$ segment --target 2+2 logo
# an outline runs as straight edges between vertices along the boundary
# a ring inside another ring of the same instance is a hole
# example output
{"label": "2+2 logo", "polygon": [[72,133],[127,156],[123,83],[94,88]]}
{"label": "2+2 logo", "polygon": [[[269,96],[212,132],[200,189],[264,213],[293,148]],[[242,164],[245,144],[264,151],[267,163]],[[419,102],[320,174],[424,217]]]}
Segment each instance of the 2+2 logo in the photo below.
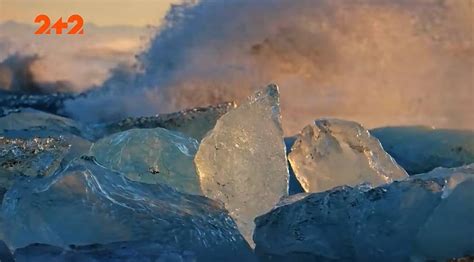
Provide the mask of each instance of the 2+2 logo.
{"label": "2+2 logo", "polygon": [[79,15],[75,14],[70,16],[67,20],[68,21],[64,23],[61,16],[50,28],[51,21],[48,16],[44,14],[40,14],[35,18],[34,22],[42,25],[34,32],[38,35],[44,34],[51,35],[51,29],[54,29],[56,34],[59,35],[63,34],[63,30],[68,29],[69,24],[73,24],[73,27],[66,33],[70,35],[79,34],[81,35],[85,33],[83,28],[84,22],[83,18]]}

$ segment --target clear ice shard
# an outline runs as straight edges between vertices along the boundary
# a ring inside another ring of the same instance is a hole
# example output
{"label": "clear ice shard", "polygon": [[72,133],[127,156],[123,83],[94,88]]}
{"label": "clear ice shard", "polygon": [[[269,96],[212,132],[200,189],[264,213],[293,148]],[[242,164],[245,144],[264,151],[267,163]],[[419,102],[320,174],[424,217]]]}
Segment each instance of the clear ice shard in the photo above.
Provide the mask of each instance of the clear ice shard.
{"label": "clear ice shard", "polygon": [[154,185],[140,183],[129,180],[125,176],[107,169],[97,164],[92,157],[83,157],[72,162],[61,172],[49,177],[19,181],[5,194],[1,212],[3,222],[2,227],[4,240],[10,248],[15,249],[38,243],[67,248],[72,245],[108,244],[114,242],[142,241],[170,247],[180,250],[187,250],[195,254],[199,261],[245,261],[251,258],[251,249],[239,232],[235,224],[221,204],[201,196],[190,195],[178,192],[167,186],[159,184]]}
{"label": "clear ice shard", "polygon": [[306,192],[322,192],[338,186],[348,185],[353,186],[361,184],[368,184],[372,186],[376,186],[407,178],[407,174],[383,149],[378,140],[370,135],[368,131],[356,122],[334,119],[316,120],[314,124],[306,126],[297,137],[288,156],[291,166],[297,178]]}
{"label": "clear ice shard", "polygon": [[156,116],[144,117],[130,117],[118,122],[108,124],[103,127],[103,129],[106,134],[110,134],[128,130],[134,128],[155,128],[159,127],[174,131],[180,132],[199,141],[206,135],[206,133],[214,127],[217,120],[219,118],[230,110],[236,107],[236,103],[231,102],[219,104],[213,106],[194,108],[168,114],[161,114]]}
{"label": "clear ice shard", "polygon": [[96,141],[92,146],[90,150],[90,154],[95,157],[100,164],[110,169],[118,171],[125,174],[129,179],[140,182],[153,184],[160,183],[166,184],[182,192],[194,194],[202,194],[200,189],[199,180],[196,173],[193,161],[195,155],[198,147],[198,143],[195,139],[184,136],[180,133],[171,131],[161,128],[156,128],[152,129],[134,129],[114,134]]}
{"label": "clear ice shard", "polygon": [[254,227],[254,218],[270,210],[279,200],[283,196],[288,195],[288,170],[281,120],[279,104],[279,93],[277,85],[270,85],[266,88],[257,92],[235,109],[222,116],[217,122],[213,130],[202,140],[195,158],[196,168],[200,179],[202,191],[206,196],[223,202],[246,239],[252,244],[251,238]]}
{"label": "clear ice shard", "polygon": [[432,170],[437,167],[445,167],[449,168],[474,163],[474,131],[470,130],[435,129],[430,127],[418,126],[403,126],[399,127],[387,127],[374,129],[369,132],[379,139],[384,148],[410,175],[424,173]]}
{"label": "clear ice shard", "polygon": [[474,165],[453,169],[438,169],[432,172],[368,190],[361,187],[354,188],[346,186],[338,187],[326,192],[298,194],[285,199],[272,211],[256,219],[256,229],[254,237],[256,245],[256,252],[262,261],[446,261],[451,258],[462,257],[474,253],[474,201]]}

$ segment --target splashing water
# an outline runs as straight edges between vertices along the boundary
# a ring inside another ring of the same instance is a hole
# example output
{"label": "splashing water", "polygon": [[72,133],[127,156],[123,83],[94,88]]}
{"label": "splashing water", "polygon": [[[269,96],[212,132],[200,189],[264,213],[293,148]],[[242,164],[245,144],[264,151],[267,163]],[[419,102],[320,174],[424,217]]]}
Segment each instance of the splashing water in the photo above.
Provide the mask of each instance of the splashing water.
{"label": "splashing water", "polygon": [[361,122],[368,127],[399,124],[423,124],[457,128],[474,128],[471,105],[474,101],[472,27],[474,23],[473,1],[467,0],[448,1],[438,0],[365,0],[347,1],[313,0],[290,1],[286,0],[250,0],[228,1],[203,0],[198,2],[190,1],[172,7],[159,31],[150,43],[150,48],[138,56],[140,70],[115,70],[102,87],[87,97],[70,102],[66,109],[69,114],[86,121],[110,120],[127,116],[146,115],[215,103],[227,100],[239,100],[247,96],[254,89],[273,81],[281,86],[283,122],[286,133],[293,133],[317,117],[334,117],[350,119]]}

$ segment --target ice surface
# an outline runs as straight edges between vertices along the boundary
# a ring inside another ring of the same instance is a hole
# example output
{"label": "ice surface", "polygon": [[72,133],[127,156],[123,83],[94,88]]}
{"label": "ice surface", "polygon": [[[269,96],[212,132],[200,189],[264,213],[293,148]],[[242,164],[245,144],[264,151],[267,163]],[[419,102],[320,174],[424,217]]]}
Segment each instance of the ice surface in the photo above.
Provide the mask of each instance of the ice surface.
{"label": "ice surface", "polygon": [[292,168],[303,189],[307,192],[321,192],[339,186],[346,185],[353,186],[364,183],[376,186],[398,180],[405,179],[408,175],[383,149],[377,139],[373,137],[359,123],[335,119],[322,119],[315,121],[315,124],[306,126],[298,136],[288,157]]}
{"label": "ice surface", "polygon": [[62,109],[65,101],[76,98],[77,96],[76,94],[64,93],[36,94],[32,94],[4,92],[0,91],[0,117],[14,110],[21,110],[21,108],[32,108],[43,111],[48,112],[55,114],[59,113]]}
{"label": "ice surface", "polygon": [[[425,174],[402,181],[369,190],[363,188],[339,187],[322,193],[300,194],[282,201],[279,206],[267,214],[256,219],[257,226],[254,237],[256,245],[256,251],[263,261],[411,261],[445,261],[450,258],[459,257],[474,253],[474,228],[472,222],[474,218],[474,165],[454,169],[440,169],[433,173]],[[452,194],[444,194],[447,187],[451,190]]]}
{"label": "ice surface", "polygon": [[86,136],[81,132],[82,127],[77,123],[70,119],[36,110],[30,109],[23,109],[16,112],[13,112],[0,118],[0,135],[10,137],[21,137],[26,138],[67,135]]}
{"label": "ice surface", "polygon": [[425,256],[429,255],[442,258],[448,254],[454,254],[459,257],[463,255],[474,255],[474,164],[469,165],[457,168],[438,168],[428,173],[411,177],[411,180],[419,179],[436,181],[443,185],[442,201],[419,231],[417,237],[417,247],[421,256]]}
{"label": "ice surface", "polygon": [[95,156],[98,162],[108,168],[122,172],[130,179],[135,181],[154,184],[159,183],[167,184],[183,192],[195,194],[202,194],[200,188],[198,179],[193,161],[195,155],[198,147],[198,143],[195,139],[186,137],[180,133],[171,131],[161,128],[155,128],[153,129],[133,129],[111,135],[95,142],[91,148],[91,155]]}
{"label": "ice surface", "polygon": [[194,138],[200,141],[206,134],[210,130],[215,126],[217,119],[230,110],[236,107],[235,103],[229,102],[213,106],[190,109],[168,114],[161,114],[156,116],[146,117],[128,118],[116,123],[112,123],[105,126],[105,133],[109,134],[123,131],[135,128],[155,128],[159,127],[174,131],[177,131]]}
{"label": "ice surface", "polygon": [[174,247],[165,246],[160,244],[144,241],[139,241],[135,242],[125,242],[102,245],[98,244],[85,246],[74,246],[64,249],[59,247],[41,244],[35,244],[19,249],[15,250],[15,258],[16,262],[28,262],[32,261],[39,262],[68,262],[75,261],[79,262],[83,261],[92,262],[120,262],[124,261],[131,262],[192,262],[199,261],[193,252],[185,250],[180,250]]}
{"label": "ice surface", "polygon": [[227,113],[218,120],[214,128],[202,141],[195,159],[196,168],[200,179],[203,192],[206,196],[223,202],[246,239],[252,244],[251,238],[254,227],[254,218],[270,210],[279,200],[283,196],[287,195],[288,187],[288,168],[280,119],[279,98],[279,93],[277,85],[271,85],[266,88],[257,92],[237,108]]}
{"label": "ice surface", "polygon": [[12,248],[19,248],[35,243],[42,243],[65,248],[72,244],[81,245],[129,241],[147,241],[181,250],[192,251],[200,261],[218,261],[237,260],[246,261],[250,255],[250,248],[238,231],[234,222],[220,204],[204,197],[184,194],[160,184],[153,185],[134,182],[119,173],[115,173],[95,163],[91,157],[74,160],[63,172],[49,177],[18,182],[5,194],[2,210],[4,241]]}
{"label": "ice surface", "polygon": [[11,252],[8,247],[4,242],[5,241],[0,240],[0,261],[3,262],[15,262],[14,258]]}
{"label": "ice surface", "polygon": [[464,182],[469,179],[473,179],[472,175],[474,174],[474,164],[464,166],[455,168],[437,168],[427,173],[415,175],[409,178],[412,180],[418,179],[439,181],[437,183],[444,184],[442,197],[444,198],[451,194],[454,190],[459,184]]}
{"label": "ice surface", "polygon": [[474,131],[468,130],[433,129],[434,128],[419,126],[409,126],[405,127],[388,127],[375,129],[370,131],[372,135],[378,138],[386,151],[410,174],[418,174],[427,172],[437,167],[455,167],[474,163]]}

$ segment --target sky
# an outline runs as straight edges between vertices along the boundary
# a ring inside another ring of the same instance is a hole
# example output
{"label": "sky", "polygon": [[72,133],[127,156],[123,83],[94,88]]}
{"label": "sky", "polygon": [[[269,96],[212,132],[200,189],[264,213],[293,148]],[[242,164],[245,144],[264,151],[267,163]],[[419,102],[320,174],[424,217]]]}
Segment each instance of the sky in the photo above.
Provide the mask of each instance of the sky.
{"label": "sky", "polygon": [[[81,91],[101,83],[106,79],[110,71],[119,64],[132,65],[135,61],[135,55],[143,50],[173,3],[179,3],[180,0],[0,0],[0,61],[16,53],[39,56],[31,65],[36,80],[43,82],[68,81],[76,91]],[[34,22],[35,17],[42,13],[48,15],[53,23],[60,17],[66,18],[73,14],[78,14],[83,17],[85,34],[73,36],[69,35],[34,35],[33,32],[39,27]]]}
{"label": "sky", "polygon": [[28,23],[33,24],[34,19],[38,14],[43,13],[49,15],[54,21],[53,17],[67,17],[72,14],[78,13],[84,18],[85,22],[92,23],[101,26],[121,25],[138,26],[154,25],[158,24],[170,6],[171,3],[179,1],[175,0],[81,0],[0,0],[0,23],[5,21],[10,20],[22,23]]}

